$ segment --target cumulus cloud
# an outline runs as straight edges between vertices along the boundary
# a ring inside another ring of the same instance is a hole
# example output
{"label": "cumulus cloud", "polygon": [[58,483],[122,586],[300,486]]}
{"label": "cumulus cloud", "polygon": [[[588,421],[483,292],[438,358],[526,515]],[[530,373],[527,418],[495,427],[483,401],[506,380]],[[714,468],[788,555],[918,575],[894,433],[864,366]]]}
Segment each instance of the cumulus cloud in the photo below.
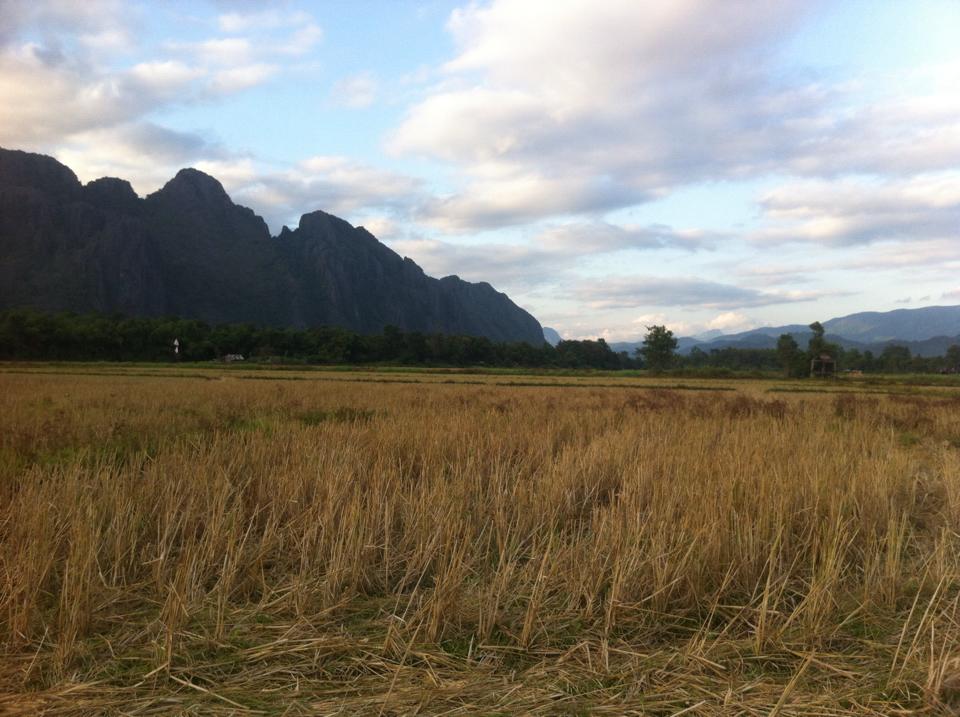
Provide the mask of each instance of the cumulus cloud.
{"label": "cumulus cloud", "polygon": [[[498,227],[561,214],[605,210],[645,202],[692,182],[783,174],[827,176],[869,172],[910,173],[956,167],[960,159],[960,101],[955,92],[912,93],[899,86],[888,97],[865,101],[849,86],[793,81],[771,74],[770,51],[819,3],[782,0],[772,2],[691,0],[650,4],[630,0],[551,2],[547,0],[495,0],[454,11],[448,26],[460,50],[443,68],[444,78],[413,107],[387,143],[393,152],[431,157],[451,163],[461,172],[461,190],[428,206],[423,219],[446,230]],[[957,68],[946,68],[943,86],[960,79]]]}
{"label": "cumulus cloud", "polygon": [[[665,326],[677,336],[689,335],[699,330],[699,325],[681,320],[662,312],[642,314],[633,319],[626,334],[640,341],[650,326],[659,325]],[[614,340],[625,335],[613,329],[605,329],[598,333],[609,340]]]}
{"label": "cumulus cloud", "polygon": [[[147,121],[138,121],[103,129],[95,129],[73,135],[57,152],[57,158],[72,168],[81,180],[87,181],[104,176],[118,176],[128,180],[140,194],[149,193],[170,179],[173,168],[197,163],[198,157],[225,158],[230,154],[219,142],[196,133],[175,131]],[[144,157],[151,157],[151,162],[145,162]]]}
{"label": "cumulus cloud", "polygon": [[28,45],[0,52],[0,97],[5,109],[0,118],[0,141],[9,146],[33,147],[45,142],[55,142],[76,133],[122,124],[144,116],[162,106],[187,101],[195,95],[194,81],[203,76],[203,71],[172,60],[139,63],[125,70],[115,71],[100,70],[80,62],[49,64]]}
{"label": "cumulus cloud", "polygon": [[743,313],[730,311],[719,314],[705,324],[706,330],[718,330],[724,333],[731,333],[748,330],[756,326],[756,322],[751,319]]}
{"label": "cumulus cloud", "polygon": [[263,83],[284,70],[282,59],[309,51],[323,35],[309,14],[297,12],[231,13],[219,18],[219,27],[235,34],[189,42],[166,42],[133,55],[123,51],[132,48],[144,22],[138,11],[117,0],[91,0],[81,3],[56,0],[4,3],[0,25],[0,138],[0,145],[51,153],[72,166],[81,178],[89,179],[106,174],[127,177],[142,194],[154,190],[182,165],[211,163],[228,171],[247,160],[229,152],[205,133],[166,129],[157,120],[158,113],[173,107],[213,103]]}
{"label": "cumulus cloud", "polygon": [[265,171],[247,179],[224,183],[239,200],[249,204],[262,213],[272,227],[277,228],[282,224],[294,222],[301,214],[319,209],[351,217],[355,213],[369,213],[372,208],[405,215],[422,194],[422,182],[415,178],[337,156],[316,156],[304,160],[283,171]]}
{"label": "cumulus cloud", "polygon": [[[698,0],[653,5],[619,0],[602,3],[499,0],[488,5],[471,5],[454,13],[449,25],[461,51],[445,68],[448,79],[413,108],[389,141],[393,151],[437,157],[461,166],[467,181],[462,193],[436,205],[434,213],[452,225],[486,227],[567,212],[608,209],[645,201],[684,181],[744,173],[750,165],[769,161],[770,146],[786,150],[791,140],[782,123],[784,113],[801,119],[821,103],[818,88],[780,88],[755,70],[755,57],[793,25],[808,3],[785,1],[770,3],[709,3]],[[513,204],[507,198],[522,194]]]}

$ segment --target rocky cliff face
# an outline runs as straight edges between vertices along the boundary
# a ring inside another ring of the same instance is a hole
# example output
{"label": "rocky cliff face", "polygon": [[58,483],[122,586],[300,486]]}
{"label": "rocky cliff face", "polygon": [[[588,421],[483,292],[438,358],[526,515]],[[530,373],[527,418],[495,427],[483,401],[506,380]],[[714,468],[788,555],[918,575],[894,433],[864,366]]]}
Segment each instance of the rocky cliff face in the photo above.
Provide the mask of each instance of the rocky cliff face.
{"label": "rocky cliff face", "polygon": [[298,227],[272,238],[264,221],[249,209],[234,204],[216,179],[194,169],[183,169],[159,191],[141,200],[123,179],[103,178],[82,186],[71,170],[49,157],[0,149],[0,308],[29,307],[45,310],[98,311],[150,316],[170,314],[212,322],[241,322],[298,327],[336,325],[364,333],[378,332],[390,324],[405,330],[484,336],[499,341],[543,342],[539,322],[487,283],[467,283],[456,277],[430,278],[410,259],[400,257],[365,230],[319,210],[303,216]]}

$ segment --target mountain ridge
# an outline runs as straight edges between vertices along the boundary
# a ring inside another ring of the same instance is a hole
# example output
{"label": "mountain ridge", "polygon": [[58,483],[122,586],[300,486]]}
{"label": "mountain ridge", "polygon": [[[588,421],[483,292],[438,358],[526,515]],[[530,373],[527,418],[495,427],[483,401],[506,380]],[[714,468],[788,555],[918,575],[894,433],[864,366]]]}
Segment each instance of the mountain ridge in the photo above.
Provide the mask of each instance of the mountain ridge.
{"label": "mountain ridge", "polygon": [[[823,321],[827,340],[839,344],[846,349],[870,350],[878,354],[887,345],[894,344],[908,346],[913,354],[924,356],[941,355],[950,344],[960,344],[960,305],[940,305],[913,309],[895,309],[887,312],[873,311],[857,312]],[[774,348],[780,334],[790,334],[804,347],[811,334],[808,325],[792,324],[791,325],[759,327],[738,333],[721,335],[705,341],[692,337],[678,337],[678,352],[685,354],[697,347],[705,351],[724,348],[763,349]],[[615,350],[631,353],[643,343],[642,339],[632,342],[615,342],[610,345]]]}
{"label": "mountain ridge", "polygon": [[125,179],[106,177],[82,184],[70,168],[51,157],[0,148],[0,309],[24,307],[52,311],[91,311],[142,316],[176,315],[218,323],[242,322],[296,328],[333,324],[363,333],[377,333],[390,324],[407,331],[484,336],[493,340],[543,343],[540,322],[486,282],[469,283],[454,276],[431,278],[413,261],[397,254],[366,230],[320,210],[305,213],[296,228],[285,227],[273,237],[263,219],[250,209],[234,203],[218,179],[193,168],[182,169],[161,188],[141,199]]}

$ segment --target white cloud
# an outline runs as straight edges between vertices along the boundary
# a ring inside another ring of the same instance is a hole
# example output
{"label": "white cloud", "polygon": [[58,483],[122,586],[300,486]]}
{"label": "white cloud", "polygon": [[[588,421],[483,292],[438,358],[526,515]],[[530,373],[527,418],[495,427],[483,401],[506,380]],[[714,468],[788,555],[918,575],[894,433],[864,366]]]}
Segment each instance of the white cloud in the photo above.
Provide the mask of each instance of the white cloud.
{"label": "white cloud", "polygon": [[128,180],[141,196],[156,190],[169,180],[177,169],[186,166],[203,166],[203,157],[226,163],[230,153],[214,139],[195,133],[175,131],[147,121],[135,121],[125,124],[77,133],[62,142],[55,153],[57,159],[73,169],[79,178],[85,182],[104,176],[113,176]]}
{"label": "white cloud", "polygon": [[182,62],[174,60],[140,62],[130,69],[129,76],[142,86],[160,93],[180,92],[189,84],[206,74],[203,69],[193,66],[189,66]]}
{"label": "white cloud", "polygon": [[438,229],[449,232],[465,232],[530,223],[547,216],[568,216],[614,209],[633,202],[638,196],[609,177],[584,178],[559,174],[549,176],[539,173],[501,172],[497,165],[482,165],[474,168],[475,179],[467,191],[449,196],[432,198],[422,208],[417,218]]}
{"label": "white cloud", "polygon": [[276,8],[247,12],[230,12],[219,15],[216,23],[222,32],[234,35],[246,33],[251,34],[271,33],[274,37],[278,31],[284,33],[281,42],[270,41],[271,51],[282,54],[301,55],[313,49],[323,39],[323,30],[314,20],[310,14],[302,11],[286,11]]}
{"label": "white cloud", "polygon": [[631,337],[644,336],[649,327],[656,325],[664,326],[670,330],[677,336],[688,335],[698,330],[698,325],[679,320],[674,317],[661,312],[643,314],[630,321],[631,327],[626,334],[609,329],[604,330],[603,334],[610,338],[627,336]]}
{"label": "white cloud", "polygon": [[37,147],[49,142],[59,142],[76,133],[120,125],[142,117],[162,106],[190,101],[201,91],[196,83],[204,77],[203,72],[176,61],[141,62],[126,70],[112,71],[99,70],[77,61],[49,65],[28,46],[0,51],[0,103],[5,108],[0,117],[0,144],[16,147]]}
{"label": "white cloud", "polygon": [[140,193],[153,190],[183,165],[227,161],[230,153],[205,134],[164,129],[156,120],[157,114],[172,107],[214,103],[225,97],[261,84],[286,69],[279,60],[304,52],[318,42],[323,33],[305,12],[252,17],[244,28],[241,15],[219,24],[248,32],[249,36],[216,37],[196,42],[166,42],[133,54],[144,19],[139,11],[118,0],[92,0],[82,3],[53,0],[4,3],[0,30],[0,145],[50,153],[70,164],[81,177],[89,179],[106,174],[128,177]]}
{"label": "white cloud", "polygon": [[233,65],[251,62],[253,55],[252,43],[247,38],[239,37],[231,37],[229,38],[215,38],[195,43],[185,44],[175,43],[171,45],[174,49],[187,51],[195,55],[198,61],[209,64],[220,65]]}
{"label": "white cloud", "polygon": [[279,72],[279,66],[260,62],[218,71],[214,75],[210,87],[218,93],[230,94],[254,87],[262,83]]}
{"label": "white cloud", "polygon": [[283,171],[265,171],[249,181],[224,183],[237,199],[251,205],[264,216],[272,227],[277,228],[282,224],[294,222],[301,214],[320,209],[341,215],[364,214],[374,210],[405,214],[418,202],[422,191],[421,182],[415,178],[336,156],[316,156],[304,160]]}
{"label": "white cloud", "polygon": [[678,0],[667,3],[640,3],[630,0],[552,2],[548,0],[495,0],[454,11],[449,26],[460,52],[442,68],[446,76],[413,107],[387,142],[391,151],[435,158],[452,164],[460,173],[460,190],[425,207],[424,220],[447,231],[514,225],[556,215],[601,211],[646,202],[687,183],[780,174],[831,176],[869,172],[899,174],[942,170],[960,165],[960,96],[948,89],[960,81],[960,69],[952,65],[940,69],[940,89],[920,90],[901,77],[884,96],[867,99],[851,84],[830,86],[775,77],[770,69],[772,48],[819,4],[797,0],[749,1]]}
{"label": "white cloud", "polygon": [[731,333],[748,330],[755,327],[756,323],[747,316],[739,312],[730,311],[719,314],[707,322],[705,326],[707,330],[717,330],[727,333]]}
{"label": "white cloud", "polygon": [[218,15],[217,22],[220,30],[226,33],[238,33],[268,29],[283,28],[293,25],[307,25],[312,24],[312,18],[306,12],[285,12],[278,9],[269,9],[260,11],[246,12],[231,12]]}
{"label": "white cloud", "polygon": [[378,83],[374,75],[369,72],[362,72],[343,79],[336,83],[331,91],[331,96],[335,104],[357,109],[368,107],[374,103],[378,90]]}
{"label": "white cloud", "polygon": [[909,242],[956,238],[960,229],[960,172],[916,175],[906,179],[861,178],[842,180],[815,180],[785,184],[762,196],[759,203],[767,224],[751,236],[757,243],[808,242],[839,246],[845,246],[892,240]]}
{"label": "white cloud", "polygon": [[312,23],[306,23],[284,39],[282,43],[277,47],[277,51],[281,54],[296,55],[303,55],[311,51],[323,38],[323,30],[319,25]]}
{"label": "white cloud", "polygon": [[786,150],[791,140],[782,123],[783,116],[805,117],[818,106],[821,89],[778,87],[754,69],[756,56],[791,26],[808,2],[710,3],[700,0],[654,4],[620,0],[601,3],[500,0],[454,12],[449,25],[461,51],[446,67],[448,78],[411,110],[388,144],[393,151],[436,157],[458,165],[466,181],[462,192],[433,206],[434,223],[471,228],[523,222],[555,214],[603,210],[645,201],[689,179],[740,175],[760,163],[769,163],[769,150]]}

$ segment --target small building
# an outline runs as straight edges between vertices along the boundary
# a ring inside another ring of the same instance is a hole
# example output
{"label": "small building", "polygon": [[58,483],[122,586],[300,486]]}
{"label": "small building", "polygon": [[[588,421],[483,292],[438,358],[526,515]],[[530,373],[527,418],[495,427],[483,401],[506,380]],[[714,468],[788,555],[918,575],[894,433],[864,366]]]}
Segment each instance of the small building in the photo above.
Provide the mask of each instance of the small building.
{"label": "small building", "polygon": [[836,372],[836,361],[830,354],[822,353],[811,359],[810,372],[810,377],[833,377]]}
{"label": "small building", "polygon": [[237,362],[240,361],[244,361],[245,357],[241,354],[227,354],[223,356],[222,360],[227,363]]}

